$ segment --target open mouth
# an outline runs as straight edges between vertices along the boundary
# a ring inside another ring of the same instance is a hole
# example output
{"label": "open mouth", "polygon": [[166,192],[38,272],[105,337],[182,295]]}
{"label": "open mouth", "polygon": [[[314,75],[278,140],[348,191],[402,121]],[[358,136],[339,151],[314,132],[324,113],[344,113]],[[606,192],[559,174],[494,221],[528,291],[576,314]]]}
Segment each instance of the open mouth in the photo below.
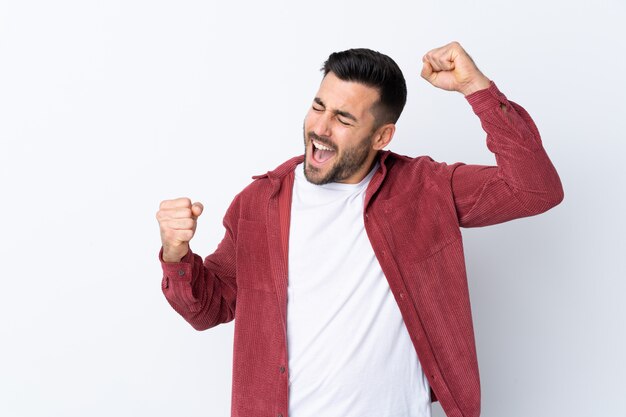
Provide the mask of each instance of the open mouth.
{"label": "open mouth", "polygon": [[312,159],[317,163],[322,164],[326,162],[330,159],[335,155],[336,151],[330,147],[323,144],[313,139],[311,140],[312,146]]}

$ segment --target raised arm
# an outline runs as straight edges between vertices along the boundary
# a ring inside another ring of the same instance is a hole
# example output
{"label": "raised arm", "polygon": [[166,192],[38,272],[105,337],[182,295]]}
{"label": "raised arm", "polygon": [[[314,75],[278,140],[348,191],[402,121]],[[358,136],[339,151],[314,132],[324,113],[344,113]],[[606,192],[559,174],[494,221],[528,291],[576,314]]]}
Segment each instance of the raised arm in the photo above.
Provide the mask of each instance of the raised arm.
{"label": "raised arm", "polygon": [[460,225],[464,227],[479,227],[542,213],[560,203],[563,198],[563,189],[558,175],[543,147],[539,133],[529,114],[520,106],[508,100],[489,79],[482,74],[471,58],[458,43],[454,42],[443,47],[432,50],[424,56],[422,76],[436,87],[464,94],[474,111],[479,116],[483,128],[487,134],[487,146],[495,155],[497,166],[455,164],[450,179]]}

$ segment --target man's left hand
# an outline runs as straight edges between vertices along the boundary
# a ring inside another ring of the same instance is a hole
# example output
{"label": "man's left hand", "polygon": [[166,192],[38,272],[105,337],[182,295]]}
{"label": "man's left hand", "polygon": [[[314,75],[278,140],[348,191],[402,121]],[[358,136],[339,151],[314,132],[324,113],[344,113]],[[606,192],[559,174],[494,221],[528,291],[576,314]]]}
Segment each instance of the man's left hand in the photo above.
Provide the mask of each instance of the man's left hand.
{"label": "man's left hand", "polygon": [[446,90],[460,92],[466,96],[476,91],[490,87],[490,81],[477,67],[472,59],[457,41],[429,51],[423,58],[423,68],[420,75],[436,87]]}

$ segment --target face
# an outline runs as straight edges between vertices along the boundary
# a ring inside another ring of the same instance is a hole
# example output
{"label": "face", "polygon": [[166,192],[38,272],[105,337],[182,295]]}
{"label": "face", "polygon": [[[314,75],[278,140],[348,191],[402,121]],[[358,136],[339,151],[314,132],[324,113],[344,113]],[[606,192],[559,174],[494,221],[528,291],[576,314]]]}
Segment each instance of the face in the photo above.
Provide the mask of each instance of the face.
{"label": "face", "polygon": [[324,78],[304,122],[304,133],[305,151],[304,172],[308,181],[318,185],[332,182],[351,183],[358,183],[367,175],[377,151],[374,146],[376,120],[371,110],[380,97],[377,90],[359,83],[341,80],[330,71]]}

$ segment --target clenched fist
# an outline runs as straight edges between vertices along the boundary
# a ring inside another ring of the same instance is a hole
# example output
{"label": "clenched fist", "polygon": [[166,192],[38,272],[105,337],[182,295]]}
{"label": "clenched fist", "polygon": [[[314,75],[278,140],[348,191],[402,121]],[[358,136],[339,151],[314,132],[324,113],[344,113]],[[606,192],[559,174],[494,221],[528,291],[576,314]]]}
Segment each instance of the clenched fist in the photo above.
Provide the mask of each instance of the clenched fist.
{"label": "clenched fist", "polygon": [[190,199],[186,198],[180,198],[172,200],[166,200],[162,202],[156,215],[160,228],[160,232],[163,250],[163,261],[168,262],[178,262],[189,252],[189,242],[194,235],[196,228],[198,215],[199,217],[203,210],[203,205],[197,202],[192,204]]}
{"label": "clenched fist", "polygon": [[452,42],[442,47],[431,50],[423,57],[423,67],[421,76],[435,86],[444,90],[460,92],[466,96],[476,91],[489,87],[490,83],[489,79],[479,70],[472,59],[458,42]]}

